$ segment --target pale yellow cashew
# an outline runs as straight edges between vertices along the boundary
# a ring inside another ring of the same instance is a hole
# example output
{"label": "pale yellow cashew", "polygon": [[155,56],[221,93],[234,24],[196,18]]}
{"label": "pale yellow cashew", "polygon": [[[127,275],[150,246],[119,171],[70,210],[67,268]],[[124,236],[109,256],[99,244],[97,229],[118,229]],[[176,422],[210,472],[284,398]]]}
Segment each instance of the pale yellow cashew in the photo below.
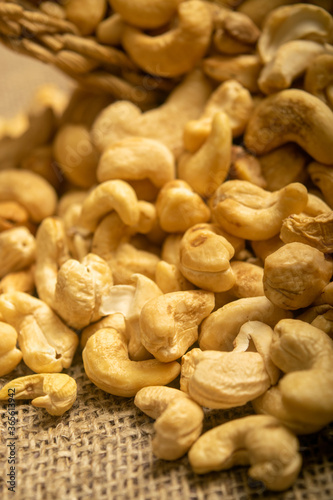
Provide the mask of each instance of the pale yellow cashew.
{"label": "pale yellow cashew", "polygon": [[271,303],[266,297],[250,297],[239,299],[225,305],[216,311],[210,314],[202,323],[199,338],[199,345],[202,350],[233,351],[233,343],[242,325],[248,321],[260,321],[274,328],[276,323],[282,319],[291,317],[291,313],[280,308]]}
{"label": "pale yellow cashew", "polygon": [[21,270],[32,265],[35,260],[36,254],[36,242],[34,237],[27,228],[22,226],[23,227],[16,227],[0,232],[0,278],[2,278],[9,273]]}
{"label": "pale yellow cashew", "polygon": [[175,178],[175,164],[173,156],[169,149],[165,145],[158,141],[142,137],[130,137],[112,144],[104,152],[100,159],[97,170],[97,177],[100,183],[112,179],[121,179],[127,181],[149,179],[156,187],[160,188],[165,184]]}
{"label": "pale yellow cashew", "polygon": [[297,438],[288,430],[281,425],[278,420],[269,416],[257,415],[236,419],[211,429],[200,437],[192,447],[188,455],[190,463],[195,473],[202,474],[212,471],[225,470],[237,465],[250,465],[249,476],[264,483],[267,488],[274,491],[281,491],[290,487],[296,479],[301,469],[302,459],[298,452],[299,444]]}
{"label": "pale yellow cashew", "polygon": [[155,359],[140,361],[131,361],[128,356],[127,341],[125,336],[112,328],[105,328],[100,330],[90,337],[87,342],[82,354],[85,372],[90,380],[99,388],[111,394],[118,396],[131,397],[144,387],[152,385],[166,385],[176,378],[179,374],[180,370],[180,366],[177,362],[165,363],[161,363]]}
{"label": "pale yellow cashew", "polygon": [[224,232],[219,230],[219,226],[211,224],[196,224],[186,231],[181,241],[180,248],[180,255],[179,269],[186,279],[200,288],[213,292],[222,292],[231,289],[235,283],[235,277],[230,265],[230,261],[235,252],[233,245],[224,237]]}
{"label": "pale yellow cashew", "polygon": [[80,340],[80,346],[83,350],[89,338],[93,335],[98,331],[104,328],[112,328],[116,330],[122,334],[122,335],[126,335],[126,328],[125,319],[124,315],[120,312],[114,312],[104,317],[100,320],[84,328],[81,333]]}
{"label": "pale yellow cashew", "polygon": [[63,373],[56,374],[44,373],[34,375],[30,375],[14,379],[1,388],[0,393],[0,400],[6,400],[11,397],[15,399],[32,399],[32,405],[39,408],[45,408],[48,413],[53,416],[58,416],[62,415],[71,408],[76,399],[77,393],[77,384],[73,378]]}
{"label": "pale yellow cashew", "polygon": [[286,319],[279,322],[274,329],[276,336],[271,347],[271,359],[285,374],[281,379],[278,386],[282,396],[282,401],[290,416],[299,422],[323,427],[333,420],[333,377],[332,372],[333,342],[326,333],[311,325],[299,320]]}
{"label": "pale yellow cashew", "polygon": [[213,293],[201,290],[190,290],[165,294],[159,297],[152,299],[144,305],[141,311],[140,320],[140,331],[141,341],[145,348],[160,361],[167,362],[176,360],[184,354],[187,350],[198,338],[198,328],[203,319],[213,310],[215,302]]}
{"label": "pale yellow cashew", "polygon": [[178,4],[183,0],[169,0],[166,2],[163,0],[133,0],[129,2],[125,0],[108,0],[114,10],[119,13],[126,22],[134,26],[146,29],[149,28],[156,28],[162,26],[168,22],[176,12]]}
{"label": "pale yellow cashew", "polygon": [[210,205],[214,219],[223,229],[231,234],[245,239],[254,240],[263,240],[271,238],[279,233],[283,220],[289,215],[293,213],[300,213],[306,206],[308,197],[306,187],[299,183],[292,183],[278,191],[271,193],[247,181],[234,180],[223,183],[216,191],[210,200]]}
{"label": "pale yellow cashew", "polygon": [[154,455],[165,460],[176,460],[185,454],[200,435],[202,430],[202,425],[204,414],[200,406],[189,398],[184,392],[168,387],[151,386],[141,389],[135,396],[134,403],[137,407],[149,416],[155,419],[154,428],[156,434],[152,442],[152,447]]}
{"label": "pale yellow cashew", "polygon": [[22,358],[22,352],[16,348],[17,338],[17,331],[10,325],[0,321],[0,375],[1,377],[11,372],[20,362]]}
{"label": "pale yellow cashew", "polygon": [[34,265],[29,268],[24,270],[11,273],[7,274],[0,282],[0,293],[4,293],[16,291],[25,292],[33,295],[35,290],[35,267]]}
{"label": "pale yellow cashew", "polygon": [[197,152],[192,155],[186,153],[180,157],[178,165],[178,176],[189,184],[194,190],[197,193],[204,197],[210,197],[226,178],[230,167],[231,159],[232,134],[228,116],[222,112],[214,114],[211,125],[211,131],[206,141]]}
{"label": "pale yellow cashew", "polygon": [[300,146],[317,161],[326,164],[332,163],[331,147],[332,149],[333,115],[331,109],[318,98],[300,89],[287,89],[276,93],[262,100],[255,109],[247,125],[244,138],[245,147],[256,154],[264,154],[288,142],[295,142]]}
{"label": "pale yellow cashew", "polygon": [[41,222],[44,218],[54,214],[56,209],[57,197],[55,190],[44,178],[32,172],[26,170],[11,169],[0,171],[0,201],[16,201],[26,209],[34,222]]}
{"label": "pale yellow cashew", "polygon": [[267,257],[264,264],[264,273],[263,282],[265,295],[273,303],[277,306],[286,309],[293,310],[309,306],[320,294],[324,288],[330,281],[333,270],[332,261],[326,258],[322,252],[306,244],[296,242],[292,242],[285,245]]}
{"label": "pale yellow cashew", "polygon": [[138,223],[139,215],[138,201],[134,190],[129,184],[121,180],[111,180],[100,184],[92,190],[82,204],[82,210],[80,218],[78,222],[80,228],[89,232],[94,232],[102,218],[114,209],[117,212],[124,223],[130,226]]}
{"label": "pale yellow cashew", "polygon": [[[270,360],[269,351],[273,336],[273,330],[266,324],[256,321],[250,321],[243,325],[234,342],[234,349],[230,352],[223,352],[207,350],[193,349],[183,356],[182,361],[180,388],[192,397],[196,402],[205,407],[219,409],[231,408],[243,405],[266,392],[271,385],[276,383],[279,377],[279,371]],[[251,339],[256,350],[248,351]]]}
{"label": "pale yellow cashew", "polygon": [[195,285],[189,282],[183,275],[180,271],[178,265],[172,264],[162,260],[156,265],[156,272],[155,279],[156,283],[163,293],[169,293],[179,291],[183,291],[188,290],[195,289]]}
{"label": "pale yellow cashew", "polygon": [[14,327],[18,333],[18,341],[20,350],[22,351],[23,359],[27,366],[36,373],[53,372],[60,372],[63,368],[67,368],[71,365],[74,354],[78,344],[78,336],[62,322],[56,314],[42,301],[22,292],[13,292],[0,295],[0,312],[5,322]]}
{"label": "pale yellow cashew", "polygon": [[178,9],[178,26],[165,33],[152,37],[131,26],[125,26],[122,38],[122,43],[126,51],[134,62],[142,69],[150,74],[167,77],[173,77],[182,75],[192,70],[197,62],[201,60],[208,48],[211,36],[212,28],[212,20],[211,15],[205,4],[197,0],[190,0],[179,4]]}
{"label": "pale yellow cashew", "polygon": [[112,259],[108,260],[108,262],[111,267],[113,276],[114,284],[131,284],[133,274],[136,273],[142,274],[153,280],[155,279],[156,269],[157,265],[160,260],[160,258],[152,252],[135,248],[132,244],[127,243],[123,243],[119,245]]}

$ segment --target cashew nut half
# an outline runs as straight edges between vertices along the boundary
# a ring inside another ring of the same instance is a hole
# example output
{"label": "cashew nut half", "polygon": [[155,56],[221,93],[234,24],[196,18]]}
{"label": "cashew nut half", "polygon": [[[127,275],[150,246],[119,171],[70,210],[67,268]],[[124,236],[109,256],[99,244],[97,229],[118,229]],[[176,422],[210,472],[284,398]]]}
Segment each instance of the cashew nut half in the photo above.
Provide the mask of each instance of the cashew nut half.
{"label": "cashew nut half", "polygon": [[8,390],[13,394],[14,399],[32,399],[32,405],[39,408],[45,408],[48,413],[53,416],[58,416],[62,415],[71,408],[76,399],[77,393],[77,385],[74,379],[66,374],[61,373],[57,374],[41,373],[40,374],[30,375],[14,379],[1,388],[0,393],[0,400],[5,400],[9,399]]}
{"label": "cashew nut half", "polygon": [[333,113],[331,109],[318,98],[300,89],[287,89],[276,93],[262,100],[255,109],[248,123],[244,137],[244,141],[247,148],[256,154],[264,154],[289,141],[295,142],[300,146],[317,161],[326,164],[332,164]]}
{"label": "cashew nut half", "polygon": [[103,328],[90,337],[87,342],[82,354],[85,371],[88,377],[97,387],[111,394],[118,396],[131,397],[144,387],[152,385],[166,385],[176,378],[180,372],[180,366],[178,362],[162,363],[155,359],[140,361],[131,361],[128,356],[127,341],[125,335],[112,328]]}
{"label": "cashew nut half", "polygon": [[236,465],[250,465],[249,476],[264,483],[267,488],[276,491],[281,491],[290,487],[297,477],[300,471],[302,462],[301,456],[298,452],[299,443],[296,437],[288,430],[281,425],[278,420],[271,416],[255,415],[233,420],[212,429],[201,436],[191,448],[188,455],[190,463],[194,471],[199,474],[228,469]]}
{"label": "cashew nut half", "polygon": [[152,442],[152,446],[153,452],[158,458],[166,460],[176,460],[185,454],[201,434],[204,415],[203,411],[199,405],[190,399],[188,395],[181,391],[168,387],[151,386],[141,389],[135,396],[134,403],[137,407],[149,416],[155,419],[154,427],[156,434]]}

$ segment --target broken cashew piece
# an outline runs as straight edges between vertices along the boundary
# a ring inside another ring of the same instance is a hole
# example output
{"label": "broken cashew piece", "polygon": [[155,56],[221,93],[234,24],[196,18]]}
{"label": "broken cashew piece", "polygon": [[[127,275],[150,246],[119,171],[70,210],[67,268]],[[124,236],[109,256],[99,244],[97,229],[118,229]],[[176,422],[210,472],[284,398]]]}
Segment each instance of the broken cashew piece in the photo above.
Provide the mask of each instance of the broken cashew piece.
{"label": "broken cashew piece", "polygon": [[251,151],[259,155],[266,153],[288,142],[295,142],[300,146],[317,161],[326,164],[332,164],[332,155],[333,113],[329,107],[316,97],[300,89],[287,89],[276,93],[262,100],[255,109],[247,125],[244,137],[245,146]]}
{"label": "broken cashew piece", "polygon": [[6,323],[0,320],[0,375],[1,377],[10,373],[20,362],[22,358],[22,352],[16,348],[17,338],[17,331],[13,327]]}
{"label": "broken cashew piece", "polygon": [[236,419],[216,427],[203,434],[194,444],[188,454],[190,463],[195,473],[202,474],[212,471],[225,470],[237,465],[250,465],[249,476],[264,483],[267,488],[274,491],[282,491],[290,487],[296,479],[301,469],[302,459],[298,452],[299,444],[297,438],[288,430],[282,426],[278,420],[269,416],[257,415]]}
{"label": "broken cashew piece", "polygon": [[87,342],[82,354],[85,372],[90,380],[98,387],[106,392],[117,396],[130,397],[134,396],[138,391],[144,387],[152,385],[166,385],[176,378],[179,374],[180,370],[180,366],[178,362],[162,363],[155,359],[140,361],[131,361],[128,356],[127,341],[125,336],[112,328],[103,328],[90,337]]}
{"label": "broken cashew piece", "polygon": [[0,400],[7,400],[9,397],[9,392],[12,393],[15,400],[24,399],[32,399],[32,405],[39,408],[45,408],[48,413],[53,416],[58,416],[62,415],[71,408],[76,399],[77,393],[77,385],[74,379],[66,374],[41,373],[17,378],[11,381],[1,388],[0,393]]}
{"label": "broken cashew piece", "polygon": [[140,322],[141,341],[145,348],[159,360],[165,362],[174,361],[181,357],[187,350],[198,338],[198,328],[203,319],[208,316],[213,309],[215,304],[214,294],[203,290],[190,290],[165,294],[159,297],[152,299],[145,304],[141,311]]}
{"label": "broken cashew piece", "polygon": [[154,455],[161,459],[168,460],[176,460],[185,454],[201,434],[204,415],[202,408],[183,392],[169,387],[164,387],[152,386],[141,389],[135,396],[134,403],[137,407],[149,416],[155,419],[154,428],[156,434],[152,442],[152,447]]}
{"label": "broken cashew piece", "polygon": [[142,69],[148,73],[155,75],[166,77],[174,77],[182,75],[192,70],[197,62],[203,57],[209,45],[212,29],[212,19],[209,11],[203,2],[195,0],[191,0],[179,4],[178,9],[178,26],[163,34],[152,37],[129,25],[125,26],[122,38],[122,42],[125,49],[135,63]]}

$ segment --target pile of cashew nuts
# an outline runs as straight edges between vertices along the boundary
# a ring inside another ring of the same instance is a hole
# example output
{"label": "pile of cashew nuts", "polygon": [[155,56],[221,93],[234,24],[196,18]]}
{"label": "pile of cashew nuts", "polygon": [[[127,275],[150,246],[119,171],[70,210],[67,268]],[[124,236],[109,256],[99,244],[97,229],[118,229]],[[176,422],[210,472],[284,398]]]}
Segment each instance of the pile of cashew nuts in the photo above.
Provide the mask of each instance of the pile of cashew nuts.
{"label": "pile of cashew nuts", "polygon": [[[15,388],[15,399],[31,399],[33,405],[59,416],[71,408],[77,397],[76,381],[65,373],[79,348],[86,375],[98,388],[118,397],[134,397],[134,405],[155,420],[153,450],[158,459],[175,460],[188,453],[189,464],[198,475],[249,464],[249,475],[274,491],[290,488],[302,468],[297,435],[317,432],[333,420],[333,30],[332,4],[330,0],[306,3],[283,0],[207,1],[109,0],[114,13],[104,20],[96,10],[105,11],[105,1],[93,2],[96,15],[73,0],[66,3],[67,18],[86,34],[96,32],[100,42],[121,44],[136,66],[157,78],[179,78],[164,102],[149,108],[77,88],[69,95],[49,85],[39,90],[28,112],[0,123],[0,376],[9,375],[22,360],[35,374],[13,379],[0,389],[0,399],[8,400],[8,388]],[[206,409],[230,409],[252,402],[254,414],[222,424],[201,435]]]}

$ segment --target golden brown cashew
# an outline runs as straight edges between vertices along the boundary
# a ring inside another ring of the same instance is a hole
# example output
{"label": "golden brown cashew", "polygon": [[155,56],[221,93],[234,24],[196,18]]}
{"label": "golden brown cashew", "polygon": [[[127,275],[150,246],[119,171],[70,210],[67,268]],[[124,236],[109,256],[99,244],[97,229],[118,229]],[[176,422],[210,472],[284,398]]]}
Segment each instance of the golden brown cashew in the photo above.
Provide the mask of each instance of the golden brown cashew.
{"label": "golden brown cashew", "polygon": [[173,77],[182,75],[192,70],[197,62],[203,57],[209,45],[212,29],[212,20],[211,15],[205,4],[197,0],[190,0],[179,4],[178,9],[178,26],[163,34],[152,37],[131,26],[125,26],[122,38],[122,42],[125,49],[135,63],[142,69],[151,74],[166,77]]}
{"label": "golden brown cashew", "polygon": [[235,283],[231,289],[230,288],[230,293],[237,298],[255,297],[260,296],[264,296],[263,282],[263,268],[249,262],[245,262],[233,260],[230,264],[235,277]]}
{"label": "golden brown cashew", "polygon": [[181,241],[180,248],[180,256],[179,269],[184,276],[192,283],[201,288],[213,292],[222,292],[230,289],[235,283],[235,277],[230,266],[230,260],[234,255],[235,251],[232,245],[224,236],[217,225],[209,224],[196,224],[186,231]]}
{"label": "golden brown cashew", "polygon": [[10,169],[0,171],[0,201],[16,201],[26,209],[34,222],[40,222],[46,217],[53,215],[56,209],[57,197],[55,190],[47,181],[40,176],[32,172],[26,170]]}
{"label": "golden brown cashew", "polygon": [[262,173],[262,169],[260,164],[258,160],[255,156],[248,152],[241,146],[232,145],[231,156],[231,165],[229,171],[229,180],[244,180],[256,185],[262,188],[267,188],[267,183]]}
{"label": "golden brown cashew", "polygon": [[108,148],[104,152],[98,164],[97,175],[99,182],[102,182],[113,179],[121,179],[126,181],[148,179],[152,182],[154,186],[160,188],[165,184],[175,178],[175,164],[173,156],[169,149],[165,145],[158,141],[151,139],[140,137],[130,137],[121,141],[114,143]]}
{"label": "golden brown cashew", "polygon": [[166,385],[176,378],[179,374],[180,370],[180,366],[177,362],[165,363],[161,363],[155,359],[142,361],[130,361],[128,356],[127,345],[127,341],[125,336],[112,328],[105,328],[100,330],[90,337],[87,342],[82,354],[85,372],[90,380],[99,388],[111,394],[118,396],[131,397],[144,387],[152,385]]}
{"label": "golden brown cashew", "polygon": [[22,358],[22,352],[16,348],[17,338],[17,331],[13,327],[6,323],[0,321],[0,375],[1,377],[11,372],[20,362]]}
{"label": "golden brown cashew", "polygon": [[271,302],[283,309],[293,310],[309,306],[320,294],[323,289],[330,281],[333,270],[332,261],[326,259],[324,254],[318,250],[306,244],[296,242],[292,242],[285,245],[273,253],[266,257],[264,265],[264,274],[263,281],[265,294]]}
{"label": "golden brown cashew", "polygon": [[96,36],[97,40],[103,44],[110,45],[121,45],[121,40],[124,27],[125,23],[122,17],[117,13],[115,13],[101,21],[98,26],[96,30]]}
{"label": "golden brown cashew", "polygon": [[183,0],[169,0],[166,2],[163,0],[133,0],[129,2],[125,0],[109,0],[113,9],[120,14],[125,21],[131,25],[146,29],[149,28],[156,28],[167,24],[176,12],[178,4]]}
{"label": "golden brown cashew", "polygon": [[258,79],[262,66],[259,56],[256,54],[244,54],[233,57],[234,56],[211,56],[204,59],[202,64],[204,73],[215,80],[222,82],[232,79],[237,81],[251,92],[258,92]]}
{"label": "golden brown cashew", "polygon": [[[279,377],[279,370],[270,362],[269,353],[273,335],[273,330],[266,324],[256,321],[249,321],[242,326],[234,342],[235,348],[230,352],[223,352],[208,350],[193,349],[182,357],[181,379],[180,384],[181,389],[189,394],[196,402],[205,407],[219,409],[223,409],[241,406],[254,399],[268,390],[271,385],[276,383]],[[254,346],[249,350],[251,340]]]}
{"label": "golden brown cashew", "polygon": [[330,212],[313,217],[309,217],[301,214],[297,215],[291,215],[284,220],[280,232],[280,237],[284,243],[298,242],[310,245],[324,253],[333,253],[333,212]]}
{"label": "golden brown cashew", "polygon": [[333,376],[332,372],[333,342],[326,333],[311,325],[299,320],[286,319],[279,322],[274,329],[276,336],[271,347],[271,359],[285,374],[280,381],[278,387],[281,392],[283,404],[289,413],[295,420],[308,424],[324,426],[333,420]]}
{"label": "golden brown cashew", "polygon": [[27,210],[22,206],[18,203],[14,201],[0,201],[0,232],[20,226],[25,226],[29,227],[29,215]]}
{"label": "golden brown cashew", "polygon": [[283,5],[293,4],[295,0],[270,0],[269,4],[268,2],[263,3],[262,0],[243,0],[237,8],[238,11],[246,15],[260,28],[262,27],[263,23],[270,12],[279,7]]}
{"label": "golden brown cashew", "polygon": [[250,297],[239,299],[225,305],[216,311],[210,314],[202,323],[199,338],[199,345],[202,350],[233,351],[233,343],[242,325],[248,321],[260,321],[272,327],[281,319],[291,317],[291,313],[280,308],[271,303],[266,297]]}
{"label": "golden brown cashew", "polygon": [[210,210],[199,195],[195,192],[188,183],[179,179],[166,183],[159,193],[156,203],[156,209],[160,225],[164,231],[173,233],[185,231],[195,224],[206,222],[210,219]]}
{"label": "golden brown cashew", "polygon": [[2,278],[10,272],[21,270],[32,265],[35,260],[36,254],[36,242],[34,237],[26,227],[17,227],[0,232],[0,278]]}
{"label": "golden brown cashew", "polygon": [[163,293],[169,293],[179,291],[183,291],[188,290],[195,289],[195,285],[191,283],[184,277],[180,271],[178,265],[172,264],[162,260],[156,265],[156,274],[155,279],[156,283]]}
{"label": "golden brown cashew", "polygon": [[200,406],[189,398],[184,392],[168,387],[151,386],[141,389],[135,396],[134,403],[137,407],[149,416],[155,419],[154,427],[156,434],[152,442],[153,453],[159,458],[166,460],[176,460],[185,454],[200,435],[202,430],[202,425],[204,414]]}
{"label": "golden brown cashew", "polygon": [[323,54],[318,56],[308,68],[304,80],[304,89],[317,97],[332,108],[333,107],[333,103],[326,91],[333,85],[333,54]]}
{"label": "golden brown cashew", "polygon": [[233,138],[242,134],[249,119],[254,107],[252,97],[248,90],[243,87],[240,83],[235,80],[228,80],[223,83],[213,92],[208,100],[203,115],[197,120],[192,120],[186,123],[184,130],[184,145],[187,150],[192,153],[196,152],[204,143],[211,131],[213,118],[218,112],[223,112],[228,116],[232,132]]}
{"label": "golden brown cashew", "polygon": [[141,311],[140,322],[141,341],[145,348],[159,360],[165,362],[174,361],[183,355],[187,350],[198,338],[198,327],[204,318],[207,317],[214,307],[214,294],[203,290],[190,290],[165,294],[151,300],[145,304]]}
{"label": "golden brown cashew", "polygon": [[0,295],[0,313],[3,317],[4,321],[12,326],[17,330],[19,346],[22,352],[24,361],[29,368],[37,373],[52,372],[60,372],[63,368],[67,368],[71,365],[74,354],[78,344],[78,336],[62,322],[56,314],[44,302],[25,293],[19,292],[13,292]]}
{"label": "golden brown cashew", "polygon": [[186,153],[180,157],[178,165],[178,177],[188,183],[194,190],[197,193],[204,197],[210,197],[214,192],[226,178],[230,167],[231,158],[232,132],[228,116],[224,112],[219,112],[214,115],[211,126],[211,131],[206,141],[197,152],[192,155]]}
{"label": "golden brown cashew", "polygon": [[14,379],[1,388],[0,393],[0,400],[7,400],[11,395],[15,400],[24,399],[32,399],[32,405],[39,408],[45,408],[50,415],[57,416],[61,415],[71,408],[76,399],[77,393],[77,384],[73,378],[63,373],[56,374],[44,373],[34,375],[30,375]]}
{"label": "golden brown cashew", "polygon": [[264,483],[267,488],[274,491],[281,491],[289,488],[296,479],[301,469],[302,459],[298,451],[299,444],[297,438],[280,424],[278,420],[269,416],[258,415],[241,418],[231,421],[216,427],[203,434],[194,444],[189,452],[189,462],[196,473],[203,474],[208,472],[229,469],[236,465],[250,465],[249,476]]}
{"label": "golden brown cashew", "polygon": [[272,59],[280,46],[292,40],[299,39],[305,39],[323,43],[324,42],[332,42],[333,22],[331,15],[323,8],[313,5],[307,5],[303,3],[289,6],[284,6],[274,9],[266,19],[260,36],[258,42],[258,50],[263,62],[266,63]]}
{"label": "golden brown cashew", "polygon": [[134,190],[127,182],[120,180],[111,180],[102,183],[93,189],[84,201],[82,205],[82,212],[78,223],[80,228],[89,232],[94,232],[102,218],[114,209],[118,213],[122,221],[127,225],[132,226],[138,223],[139,219],[139,212],[138,201]]}
{"label": "golden brown cashew", "polygon": [[254,240],[264,240],[270,238],[279,233],[284,218],[293,213],[300,213],[306,206],[308,194],[305,186],[299,183],[293,183],[273,193],[266,191],[258,186],[246,181],[236,180],[232,180],[223,183],[216,191],[210,201],[213,218],[224,230],[231,234],[245,239]]}
{"label": "golden brown cashew", "polygon": [[67,0],[64,4],[67,19],[77,26],[82,35],[89,35],[93,34],[100,21],[103,19],[107,8],[107,4],[106,0]]}
{"label": "golden brown cashew", "polygon": [[327,164],[332,163],[332,154],[333,114],[330,108],[319,99],[303,90],[295,89],[287,89],[276,93],[264,99],[255,109],[248,123],[244,137],[244,141],[247,148],[257,154],[264,154],[288,142],[295,142],[300,146],[317,161]]}

